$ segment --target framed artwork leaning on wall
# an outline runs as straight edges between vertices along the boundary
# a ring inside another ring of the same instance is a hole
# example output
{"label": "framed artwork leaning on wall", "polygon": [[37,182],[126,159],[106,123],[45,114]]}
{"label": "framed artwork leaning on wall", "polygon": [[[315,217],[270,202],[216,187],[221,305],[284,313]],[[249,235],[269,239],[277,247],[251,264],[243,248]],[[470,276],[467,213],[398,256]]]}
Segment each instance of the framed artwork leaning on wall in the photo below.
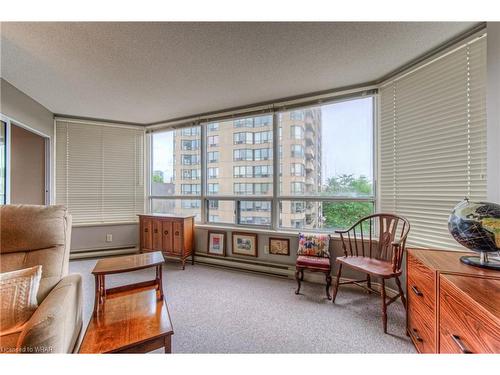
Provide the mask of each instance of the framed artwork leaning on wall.
{"label": "framed artwork leaning on wall", "polygon": [[257,257],[258,255],[257,234],[252,233],[234,232],[232,234],[232,253],[236,255],[241,255]]}
{"label": "framed artwork leaning on wall", "polygon": [[226,255],[226,233],[222,231],[213,231],[209,230],[208,233],[207,248],[207,252],[209,255],[224,256]]}

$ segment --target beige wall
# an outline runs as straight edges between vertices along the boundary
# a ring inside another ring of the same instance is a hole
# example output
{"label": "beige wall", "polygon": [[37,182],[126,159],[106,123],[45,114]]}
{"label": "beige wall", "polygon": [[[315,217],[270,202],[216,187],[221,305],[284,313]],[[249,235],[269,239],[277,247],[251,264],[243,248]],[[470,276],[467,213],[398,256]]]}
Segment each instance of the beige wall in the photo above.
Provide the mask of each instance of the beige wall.
{"label": "beige wall", "polygon": [[11,125],[11,204],[37,204],[41,205],[45,204],[45,138],[15,125]]}
{"label": "beige wall", "polygon": [[0,77],[0,112],[12,119],[40,132],[49,137],[53,138],[54,129],[53,126],[53,113],[39,103],[34,100]]}

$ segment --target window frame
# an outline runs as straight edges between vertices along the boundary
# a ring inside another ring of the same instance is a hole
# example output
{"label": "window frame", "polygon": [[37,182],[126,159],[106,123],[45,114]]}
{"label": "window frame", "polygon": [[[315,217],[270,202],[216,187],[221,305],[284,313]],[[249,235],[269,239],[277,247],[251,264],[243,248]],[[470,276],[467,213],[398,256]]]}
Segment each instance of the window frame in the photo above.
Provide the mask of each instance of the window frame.
{"label": "window frame", "polygon": [[[282,131],[279,119],[280,113],[290,111],[301,111],[312,107],[372,97],[372,163],[373,187],[372,196],[368,197],[336,196],[318,196],[294,195],[286,196],[281,194],[279,187],[282,173],[273,173],[270,185],[271,194],[259,196],[242,194],[222,195],[215,194],[211,195],[208,191],[208,182],[213,183],[207,174],[211,163],[208,159],[208,153],[215,151],[209,149],[208,137],[220,131],[220,122],[224,119],[201,120],[195,123],[186,124],[185,127],[199,127],[201,156],[200,161],[197,165],[201,165],[201,195],[152,196],[150,189],[147,198],[149,211],[151,211],[153,199],[199,199],[201,203],[201,218],[200,225],[207,225],[253,229],[266,229],[279,232],[288,232],[295,229],[280,224],[280,203],[286,201],[321,202],[371,202],[375,213],[379,205],[378,176],[378,155],[379,97],[377,92],[364,93],[360,92],[345,96],[335,97],[327,101],[319,101],[312,104],[297,105],[292,108],[274,108],[266,114],[273,117],[270,124],[259,124],[255,126],[255,117],[267,116],[263,113],[252,115],[242,113],[234,115],[233,129],[233,133],[245,133],[247,129],[263,128],[271,125],[272,141],[265,143],[259,143],[259,145],[269,144],[270,154],[267,160],[273,171],[280,171],[280,165],[282,161],[279,154],[282,146],[280,142],[279,135]],[[251,201],[263,201],[270,202],[271,210],[271,219],[269,225],[240,223],[240,202],[248,202]],[[235,209],[235,220],[234,224],[213,222],[209,220],[209,202],[216,201],[234,201]],[[152,150],[149,150],[150,154],[148,175],[146,175],[148,186],[152,176],[152,169],[153,165]],[[247,149],[252,151],[252,159],[255,159],[254,151],[265,147],[249,149],[246,143],[241,143],[239,150]],[[333,228],[323,229],[306,229],[310,232],[332,232]],[[234,174],[235,167],[240,167],[236,164],[232,166],[233,184],[239,183]],[[210,127],[216,122],[218,126],[214,129]],[[234,148],[233,153],[233,162],[243,161],[234,159]],[[175,131],[175,129],[165,129],[165,131]],[[245,178],[248,176],[238,176],[238,178]],[[149,140],[148,147],[153,143]],[[252,176],[256,175],[253,168]],[[232,138],[232,144],[237,146]],[[250,127],[250,118],[252,123]],[[149,133],[150,136],[155,133]]]}

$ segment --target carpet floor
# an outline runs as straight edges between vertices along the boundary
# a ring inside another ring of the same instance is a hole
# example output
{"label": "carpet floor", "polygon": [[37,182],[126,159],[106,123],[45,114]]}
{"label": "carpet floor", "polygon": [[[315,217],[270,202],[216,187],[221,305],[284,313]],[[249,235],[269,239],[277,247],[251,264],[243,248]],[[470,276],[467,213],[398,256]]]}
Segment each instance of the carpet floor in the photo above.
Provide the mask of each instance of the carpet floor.
{"label": "carpet floor", "polygon": [[[367,294],[360,289],[347,286],[340,288],[335,305],[326,299],[323,285],[304,282],[299,296],[294,294],[296,284],[294,280],[229,270],[201,265],[187,265],[185,272],[175,263],[164,266],[164,290],[174,329],[172,344],[172,353],[415,353],[414,347],[405,333],[405,312],[401,303],[397,302],[388,307],[388,334],[383,334],[382,327],[380,297]],[[84,328],[88,323],[93,309],[94,281],[90,273],[97,260],[78,260],[70,262],[70,272],[82,274],[84,293]],[[154,277],[154,270],[150,269],[130,273],[107,276],[106,287],[147,280]]]}

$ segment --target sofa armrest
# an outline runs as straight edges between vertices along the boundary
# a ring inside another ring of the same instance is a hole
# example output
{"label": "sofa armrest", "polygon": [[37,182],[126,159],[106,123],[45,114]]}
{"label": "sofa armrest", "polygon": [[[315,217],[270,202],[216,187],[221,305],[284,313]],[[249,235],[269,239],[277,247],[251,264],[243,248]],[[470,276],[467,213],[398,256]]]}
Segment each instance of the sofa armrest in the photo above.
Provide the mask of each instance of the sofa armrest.
{"label": "sofa armrest", "polygon": [[20,336],[17,345],[19,353],[68,353],[72,352],[79,337],[82,325],[82,281],[81,276],[77,274],[64,276],[60,281],[50,292],[42,302],[27,323]]}

